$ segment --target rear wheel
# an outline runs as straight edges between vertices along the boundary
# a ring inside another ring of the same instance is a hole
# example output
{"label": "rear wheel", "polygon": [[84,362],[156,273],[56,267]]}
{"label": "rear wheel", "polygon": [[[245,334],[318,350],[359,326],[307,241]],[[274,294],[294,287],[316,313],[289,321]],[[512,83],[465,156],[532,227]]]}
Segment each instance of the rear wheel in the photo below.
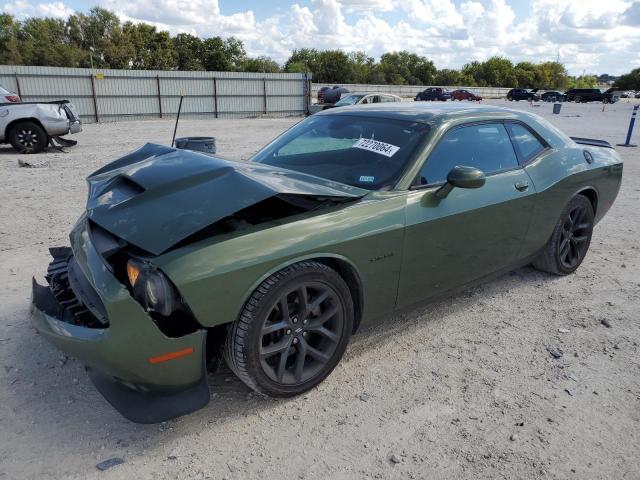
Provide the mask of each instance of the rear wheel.
{"label": "rear wheel", "polygon": [[353,328],[354,314],[353,304],[349,289],[339,274],[327,266],[318,262],[306,261],[289,266],[266,279],[254,292],[246,304],[239,318],[230,329],[225,348],[225,357],[230,367],[245,384],[257,391],[271,396],[282,397],[297,395],[314,387],[327,377],[339,362],[346,348]]}
{"label": "rear wheel", "polygon": [[41,152],[47,145],[48,136],[41,126],[34,122],[24,121],[14,124],[8,133],[8,140],[16,151],[27,154]]}
{"label": "rear wheel", "polygon": [[566,275],[575,271],[580,265],[586,256],[591,240],[594,223],[594,212],[590,201],[584,195],[578,195],[572,199],[563,212],[557,224],[551,237],[540,256],[533,262],[533,266],[537,269],[558,275]]}

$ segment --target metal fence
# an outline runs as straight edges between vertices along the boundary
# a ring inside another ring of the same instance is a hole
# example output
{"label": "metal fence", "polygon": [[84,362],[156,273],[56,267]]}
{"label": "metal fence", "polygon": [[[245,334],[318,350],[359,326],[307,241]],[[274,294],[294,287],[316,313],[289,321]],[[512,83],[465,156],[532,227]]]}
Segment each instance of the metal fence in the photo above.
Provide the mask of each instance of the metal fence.
{"label": "metal fence", "polygon": [[218,118],[266,116],[286,116],[301,115],[307,112],[311,86],[310,76],[294,73],[265,73],[177,71],[89,69],[0,65],[0,85],[19,94],[24,101],[49,101],[67,99],[73,102],[84,122],[100,122],[130,119],[159,118],[173,116],[177,113],[180,96],[184,95],[182,114],[189,117],[213,117]]}
{"label": "metal fence", "polygon": [[[372,92],[389,93],[397,95],[401,97],[410,98],[414,97],[429,86],[405,85],[380,85],[358,84],[339,84],[352,92]],[[472,90],[484,98],[504,98],[511,88],[489,87],[474,87],[452,86],[432,85],[436,87],[446,88],[450,90],[463,89]],[[331,88],[335,84],[312,83],[312,95],[314,99],[317,98],[317,93],[320,88],[326,86]]]}

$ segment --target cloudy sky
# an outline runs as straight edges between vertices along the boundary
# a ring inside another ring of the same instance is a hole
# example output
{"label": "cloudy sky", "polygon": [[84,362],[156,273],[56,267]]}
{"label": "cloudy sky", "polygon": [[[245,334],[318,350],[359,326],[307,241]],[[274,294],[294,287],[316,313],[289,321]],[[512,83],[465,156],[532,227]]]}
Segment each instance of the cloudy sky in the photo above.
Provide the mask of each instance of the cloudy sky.
{"label": "cloudy sky", "polygon": [[235,36],[243,40],[249,55],[268,55],[282,63],[293,48],[307,47],[363,50],[377,58],[382,52],[405,49],[432,58],[439,68],[456,68],[473,59],[482,60],[494,55],[506,56],[515,61],[525,60],[542,61],[560,59],[572,74],[593,73],[620,74],[640,66],[640,0],[306,0],[97,0],[93,2],[81,0],[0,0],[0,9],[21,18],[42,15],[65,17],[76,11],[85,11],[95,4],[113,10],[123,19],[151,23],[174,33],[186,32],[205,37],[214,35]]}

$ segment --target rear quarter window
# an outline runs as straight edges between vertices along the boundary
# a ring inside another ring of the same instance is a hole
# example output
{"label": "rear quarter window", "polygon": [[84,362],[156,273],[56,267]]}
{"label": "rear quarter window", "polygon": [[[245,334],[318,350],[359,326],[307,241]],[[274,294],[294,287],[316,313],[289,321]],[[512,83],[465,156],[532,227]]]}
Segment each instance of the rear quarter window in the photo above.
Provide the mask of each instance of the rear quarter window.
{"label": "rear quarter window", "polygon": [[509,131],[515,148],[519,158],[522,163],[525,163],[534,158],[546,148],[542,143],[528,128],[521,124],[517,123],[509,123],[507,127]]}

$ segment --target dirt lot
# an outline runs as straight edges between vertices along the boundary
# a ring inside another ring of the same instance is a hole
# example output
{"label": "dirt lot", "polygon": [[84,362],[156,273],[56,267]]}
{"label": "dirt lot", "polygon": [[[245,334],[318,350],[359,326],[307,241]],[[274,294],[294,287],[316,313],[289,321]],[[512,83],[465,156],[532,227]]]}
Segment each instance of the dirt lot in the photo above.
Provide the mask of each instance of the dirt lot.
{"label": "dirt lot", "polygon": [[[0,283],[0,438],[0,479],[99,478],[173,479],[324,478],[512,478],[640,479],[640,188],[640,149],[618,149],[626,162],[623,186],[615,206],[596,229],[590,253],[577,274],[559,279],[525,268],[450,299],[395,317],[356,335],[342,363],[322,385],[305,396],[286,401],[256,397],[226,370],[211,376],[212,400],[204,410],[166,424],[146,426],[131,424],[112,409],[93,388],[79,363],[62,355],[37,335],[29,324],[30,276],[42,276],[48,261],[47,246],[66,244],[68,232],[84,207],[86,192],[84,178],[93,170],[148,141],[168,143],[173,128],[170,120],[88,125],[71,153],[51,152],[27,159],[50,162],[49,168],[18,168],[18,156],[5,146],[0,148]],[[181,124],[181,133],[216,135],[221,156],[245,157],[298,119],[189,120]],[[563,105],[562,115],[551,115],[550,103],[534,109],[570,134],[622,142],[632,107],[625,101],[601,111],[601,105]],[[96,464],[114,456],[126,462],[103,473],[96,469]],[[547,348],[561,349],[564,356],[554,360]],[[527,103],[500,104],[531,110]]]}

